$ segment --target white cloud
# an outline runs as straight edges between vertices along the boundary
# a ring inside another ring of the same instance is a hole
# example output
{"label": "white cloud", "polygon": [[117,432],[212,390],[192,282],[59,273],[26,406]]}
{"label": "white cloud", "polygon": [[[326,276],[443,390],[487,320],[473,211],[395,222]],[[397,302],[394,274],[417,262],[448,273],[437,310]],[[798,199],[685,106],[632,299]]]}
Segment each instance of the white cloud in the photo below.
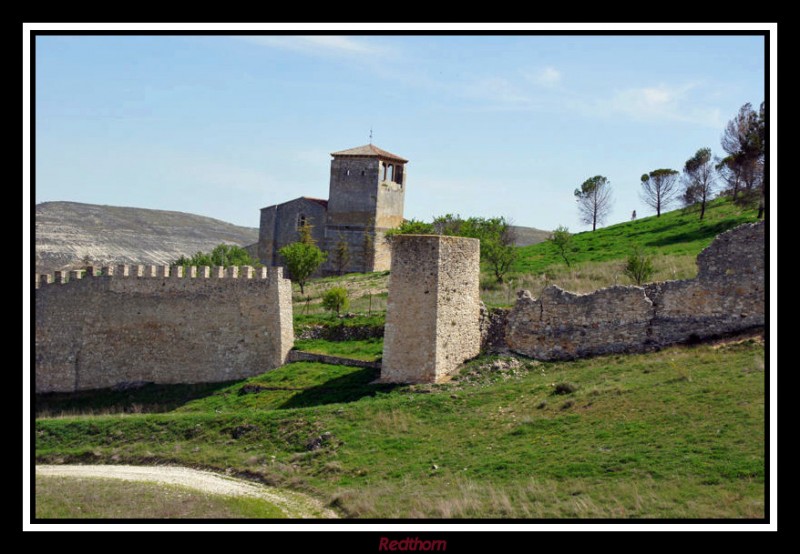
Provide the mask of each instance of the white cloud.
{"label": "white cloud", "polygon": [[553,86],[561,82],[562,74],[556,69],[550,66],[548,66],[543,69],[537,74],[535,79],[538,84],[546,86]]}
{"label": "white cloud", "polygon": [[333,35],[283,36],[243,36],[234,38],[258,45],[295,51],[315,55],[349,55],[376,56],[385,53],[385,49],[363,40],[359,40],[345,36]]}
{"label": "white cloud", "polygon": [[606,102],[600,102],[602,108],[627,115],[633,119],[649,121],[656,120],[666,120],[690,122],[716,127],[724,126],[719,109],[714,108],[697,106],[690,97],[690,92],[698,86],[692,83],[679,86],[670,86],[662,84],[655,86],[625,89],[617,92]]}

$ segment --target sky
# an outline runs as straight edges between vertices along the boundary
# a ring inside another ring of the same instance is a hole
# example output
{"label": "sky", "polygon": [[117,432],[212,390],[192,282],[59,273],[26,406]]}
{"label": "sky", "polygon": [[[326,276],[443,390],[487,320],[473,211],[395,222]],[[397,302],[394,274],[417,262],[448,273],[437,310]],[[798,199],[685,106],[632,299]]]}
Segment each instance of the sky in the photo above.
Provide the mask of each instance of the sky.
{"label": "sky", "polygon": [[640,217],[655,213],[639,199],[640,175],[658,168],[680,169],[698,148],[708,147],[721,156],[720,137],[728,122],[747,101],[757,108],[765,98],[764,38],[759,36],[553,36],[519,35],[483,36],[300,35],[38,36],[35,55],[35,202],[70,201],[190,212],[257,228],[260,208],[304,196],[328,198],[330,152],[368,144],[371,129],[375,145],[408,159],[405,217],[429,220],[435,215],[504,216],[519,225],[548,229],[564,224],[575,232],[592,228],[580,223],[573,191],[590,176],[603,175],[610,181],[615,203],[606,225],[629,220],[634,209]]}

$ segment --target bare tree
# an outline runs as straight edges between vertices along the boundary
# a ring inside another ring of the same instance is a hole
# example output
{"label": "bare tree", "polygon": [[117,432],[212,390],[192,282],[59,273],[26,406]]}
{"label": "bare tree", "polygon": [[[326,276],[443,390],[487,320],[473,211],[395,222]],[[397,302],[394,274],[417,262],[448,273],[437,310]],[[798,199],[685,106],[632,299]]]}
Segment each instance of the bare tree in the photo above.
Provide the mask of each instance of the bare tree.
{"label": "bare tree", "polygon": [[676,198],[679,193],[678,180],[679,172],[672,169],[657,169],[647,174],[643,174],[641,178],[642,188],[641,195],[643,202],[657,211],[657,217],[660,217],[662,209],[667,208]]}
{"label": "bare tree", "polygon": [[[727,185],[726,190],[731,195],[734,202],[751,206],[759,196],[763,196],[765,147],[764,103],[758,114],[749,103],[745,103],[740,109],[736,117],[729,121],[721,138],[721,145],[728,155],[717,163],[717,169]],[[760,203],[759,208],[764,207]]]}
{"label": "bare tree", "polygon": [[573,191],[579,206],[580,220],[584,223],[592,225],[592,231],[596,230],[597,224],[603,222],[609,214],[612,204],[612,197],[610,187],[610,183],[606,177],[598,175],[584,181],[580,188]]}
{"label": "bare tree", "polygon": [[714,188],[715,171],[710,148],[700,148],[692,157],[686,161],[683,171],[684,175],[684,183],[685,187],[683,199],[685,205],[700,204],[700,220],[704,217],[707,201],[713,197]]}

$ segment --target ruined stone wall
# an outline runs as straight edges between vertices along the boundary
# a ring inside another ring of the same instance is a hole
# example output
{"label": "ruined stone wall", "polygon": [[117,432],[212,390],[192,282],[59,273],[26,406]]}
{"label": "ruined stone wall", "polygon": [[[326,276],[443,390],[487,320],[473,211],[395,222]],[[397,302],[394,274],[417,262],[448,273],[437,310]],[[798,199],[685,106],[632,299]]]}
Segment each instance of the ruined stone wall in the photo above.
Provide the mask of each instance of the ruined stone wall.
{"label": "ruined stone wall", "polygon": [[278,268],[255,270],[251,268],[194,268],[184,277],[182,269],[163,266],[117,266],[104,268],[100,275],[80,278],[80,272],[70,272],[68,283],[66,275],[41,276],[37,279],[35,325],[36,392],[64,392],[111,387],[126,382],[183,383],[216,382],[248,377],[283,365],[293,344],[291,285]]}
{"label": "ruined stone wall", "polygon": [[761,327],[765,324],[765,289],[764,222],[744,225],[720,235],[698,257],[698,275],[696,279],[649,284],[644,287],[618,286],[599,290],[589,294],[574,294],[553,286],[546,288],[539,298],[533,298],[528,291],[522,291],[516,305],[508,316],[505,331],[506,346],[512,351],[543,360],[576,358],[590,355],[647,350],[671,344],[714,337]]}
{"label": "ruined stone wall", "polygon": [[479,267],[480,243],[477,239],[443,236],[415,235],[399,235],[392,239],[392,257],[381,375],[381,382],[440,382],[464,361],[477,355],[480,349],[480,328]]}

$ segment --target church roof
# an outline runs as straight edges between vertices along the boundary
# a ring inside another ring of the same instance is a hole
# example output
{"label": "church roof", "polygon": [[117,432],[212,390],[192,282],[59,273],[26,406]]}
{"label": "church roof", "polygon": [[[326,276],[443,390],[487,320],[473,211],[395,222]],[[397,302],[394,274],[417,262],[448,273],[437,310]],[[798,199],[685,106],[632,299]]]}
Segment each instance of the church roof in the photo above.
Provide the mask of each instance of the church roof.
{"label": "church roof", "polygon": [[301,197],[302,199],[314,202],[326,208],[328,207],[328,200],[311,197],[307,197],[303,196],[305,197]]}
{"label": "church roof", "polygon": [[333,157],[344,156],[373,157],[378,157],[398,161],[402,163],[407,163],[408,160],[370,144],[362,146],[331,153]]}

